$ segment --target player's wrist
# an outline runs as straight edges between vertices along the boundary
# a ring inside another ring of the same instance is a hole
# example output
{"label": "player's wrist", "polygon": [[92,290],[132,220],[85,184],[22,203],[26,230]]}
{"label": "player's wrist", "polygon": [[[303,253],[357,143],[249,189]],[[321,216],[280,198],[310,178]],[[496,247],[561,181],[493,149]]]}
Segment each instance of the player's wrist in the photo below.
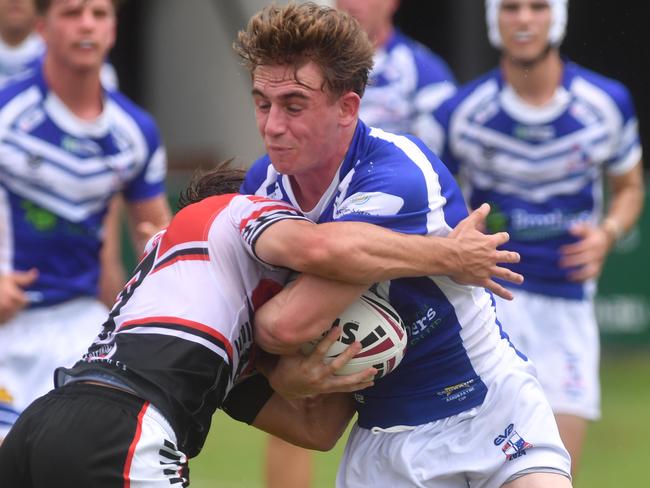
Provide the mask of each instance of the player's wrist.
{"label": "player's wrist", "polygon": [[625,230],[622,225],[619,221],[612,217],[606,217],[601,223],[600,227],[607,236],[610,242],[610,245],[614,245],[623,237]]}

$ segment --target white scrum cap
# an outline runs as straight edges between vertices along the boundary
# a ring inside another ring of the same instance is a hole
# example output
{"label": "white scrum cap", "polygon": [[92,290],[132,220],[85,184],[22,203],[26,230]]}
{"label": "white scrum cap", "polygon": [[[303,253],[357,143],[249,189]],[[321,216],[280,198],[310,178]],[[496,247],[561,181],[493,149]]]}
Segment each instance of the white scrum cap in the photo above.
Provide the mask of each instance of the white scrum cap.
{"label": "white scrum cap", "polygon": [[[566,29],[568,13],[568,0],[546,0],[551,8],[551,14],[552,18],[549,33],[549,43],[553,46],[559,46],[564,37]],[[502,0],[486,0],[485,3],[488,34],[490,42],[494,47],[499,48],[503,45],[498,25],[498,13]]]}

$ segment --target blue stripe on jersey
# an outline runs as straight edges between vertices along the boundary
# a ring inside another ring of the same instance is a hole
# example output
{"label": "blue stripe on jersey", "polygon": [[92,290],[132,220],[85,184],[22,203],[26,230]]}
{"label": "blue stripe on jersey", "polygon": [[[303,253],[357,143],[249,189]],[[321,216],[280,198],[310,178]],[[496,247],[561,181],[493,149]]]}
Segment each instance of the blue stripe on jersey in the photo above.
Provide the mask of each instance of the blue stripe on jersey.
{"label": "blue stripe on jersey", "polygon": [[576,283],[569,280],[569,270],[559,267],[560,246],[577,241],[568,230],[577,221],[598,222],[603,206],[602,177],[604,172],[625,172],[638,162],[641,152],[635,113],[631,98],[623,85],[596,74],[570,62],[565,62],[562,84],[552,102],[541,108],[526,106],[504,81],[500,70],[495,70],[461,88],[433,114],[446,137],[443,147],[436,148],[449,168],[460,174],[467,190],[472,208],[486,201],[494,207],[488,221],[489,231],[507,230],[511,238],[505,248],[521,252],[521,262],[510,267],[526,277],[521,288],[532,292],[580,300],[592,292],[591,283]]}
{"label": "blue stripe on jersey", "polygon": [[0,184],[6,190],[13,239],[10,245],[11,269],[25,270],[35,267],[39,270],[38,280],[28,290],[33,306],[49,305],[80,296],[96,296],[99,271],[99,255],[102,239],[102,224],[110,197],[121,191],[127,200],[141,200],[164,193],[165,162],[158,132],[152,118],[117,92],[104,92],[104,111],[95,122],[84,122],[74,116],[48,88],[39,67],[30,77],[0,90]]}
{"label": "blue stripe on jersey", "polygon": [[[400,315],[409,331],[409,347],[399,368],[357,396],[360,426],[414,425],[449,416],[481,404],[486,394],[486,385],[478,371],[485,366],[484,352],[477,351],[476,342],[469,345],[463,339],[467,334],[487,335],[479,341],[492,355],[499,341],[508,339],[500,331],[492,312],[485,309],[492,301],[488,292],[470,287],[447,286],[443,292],[440,284],[429,278],[399,279],[379,286],[388,288],[388,298]],[[318,204],[320,215],[315,216],[319,222],[350,220],[369,222],[405,233],[446,235],[467,213],[466,205],[453,177],[439,159],[418,139],[391,134],[375,129],[371,130],[360,121],[338,175],[336,190],[329,200]],[[283,187],[286,180],[272,169],[268,156],[264,156],[251,166],[241,191],[291,201]],[[484,306],[477,304],[478,296],[483,297]]]}

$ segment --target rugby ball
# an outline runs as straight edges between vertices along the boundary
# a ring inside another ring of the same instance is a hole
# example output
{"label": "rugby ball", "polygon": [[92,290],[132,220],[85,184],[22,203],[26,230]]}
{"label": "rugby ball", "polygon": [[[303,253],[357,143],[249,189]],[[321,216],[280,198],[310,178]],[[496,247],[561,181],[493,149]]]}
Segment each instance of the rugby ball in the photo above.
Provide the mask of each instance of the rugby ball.
{"label": "rugby ball", "polygon": [[[403,357],[407,342],[407,334],[401,318],[392,306],[373,292],[369,290],[362,295],[335,320],[332,326],[338,326],[342,328],[341,337],[329,348],[324,361],[332,361],[350,345],[356,341],[360,342],[362,346],[360,352],[334,374],[341,375],[349,375],[363,370],[369,367],[375,367],[378,371],[376,378],[382,377],[388,374],[398,366]],[[302,353],[309,354],[320,340],[320,338],[305,344],[302,348]]]}

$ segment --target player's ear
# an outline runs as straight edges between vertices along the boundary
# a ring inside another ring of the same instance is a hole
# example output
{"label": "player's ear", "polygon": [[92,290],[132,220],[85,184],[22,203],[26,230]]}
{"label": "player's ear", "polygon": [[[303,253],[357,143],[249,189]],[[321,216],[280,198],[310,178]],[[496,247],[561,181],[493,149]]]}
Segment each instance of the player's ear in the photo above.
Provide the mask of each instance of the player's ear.
{"label": "player's ear", "polygon": [[339,121],[340,125],[345,126],[356,124],[357,121],[360,103],[360,99],[359,95],[351,91],[342,95],[338,100],[339,110]]}

